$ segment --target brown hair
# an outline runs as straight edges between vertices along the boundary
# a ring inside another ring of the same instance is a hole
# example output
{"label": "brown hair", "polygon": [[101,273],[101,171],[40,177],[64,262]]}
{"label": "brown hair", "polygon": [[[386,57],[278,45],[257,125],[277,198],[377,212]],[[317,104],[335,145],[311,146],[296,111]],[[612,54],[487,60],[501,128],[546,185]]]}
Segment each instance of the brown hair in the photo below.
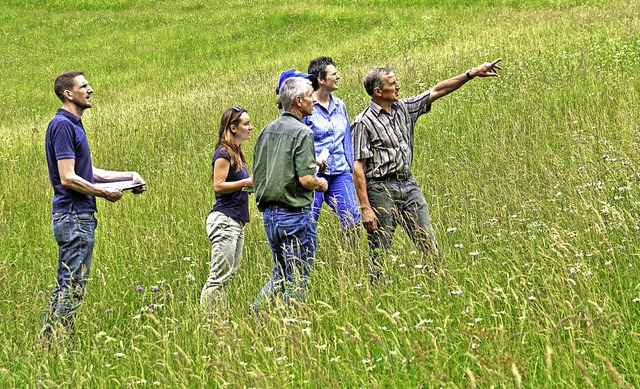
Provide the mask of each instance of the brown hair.
{"label": "brown hair", "polygon": [[61,74],[57,76],[54,82],[54,91],[60,100],[64,102],[65,100],[63,95],[65,90],[72,90],[75,84],[74,79],[78,76],[83,76],[85,72],[77,70],[72,70]]}
{"label": "brown hair", "polygon": [[229,154],[231,165],[236,165],[236,170],[239,171],[244,167],[248,167],[246,157],[242,150],[241,146],[236,144],[234,141],[233,134],[231,131],[231,126],[239,124],[241,115],[247,111],[243,108],[239,106],[235,106],[226,110],[225,110],[221,118],[218,141],[216,145],[216,149],[220,146],[225,146]]}

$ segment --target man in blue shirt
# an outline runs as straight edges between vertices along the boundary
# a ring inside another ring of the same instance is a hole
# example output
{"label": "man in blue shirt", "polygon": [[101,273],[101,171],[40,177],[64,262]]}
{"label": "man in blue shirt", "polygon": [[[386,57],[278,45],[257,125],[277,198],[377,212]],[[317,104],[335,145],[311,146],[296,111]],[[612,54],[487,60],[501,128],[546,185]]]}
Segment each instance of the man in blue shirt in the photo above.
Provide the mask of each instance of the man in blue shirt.
{"label": "man in blue shirt", "polygon": [[94,215],[96,211],[96,196],[102,197],[112,202],[118,201],[123,195],[120,189],[96,187],[95,182],[115,182],[129,180],[142,185],[133,193],[143,193],[146,189],[145,182],[137,172],[118,172],[99,169],[93,166],[89,145],[81,119],[84,110],[92,107],[91,97],[93,90],[81,71],[69,71],[58,76],[54,83],[54,91],[62,102],[62,106],[51,121],[46,131],[45,144],[50,182],[55,192],[52,204],[52,226],[55,238],[59,247],[58,255],[57,283],[43,316],[42,335],[48,338],[69,334],[73,328],[76,312],[84,297],[91,262],[94,243],[94,231],[97,225]]}

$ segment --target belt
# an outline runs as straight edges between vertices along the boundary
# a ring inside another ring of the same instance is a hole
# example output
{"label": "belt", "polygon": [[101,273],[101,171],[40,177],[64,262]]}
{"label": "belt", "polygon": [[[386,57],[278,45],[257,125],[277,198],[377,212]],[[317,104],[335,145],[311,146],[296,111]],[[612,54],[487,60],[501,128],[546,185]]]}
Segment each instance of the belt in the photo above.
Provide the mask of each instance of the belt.
{"label": "belt", "polygon": [[396,173],[394,174],[388,174],[384,176],[380,177],[371,178],[370,180],[373,181],[405,181],[411,178],[413,174],[409,173]]}
{"label": "belt", "polygon": [[281,210],[288,213],[294,213],[299,212],[303,210],[309,210],[311,209],[311,205],[302,207],[297,207],[287,206],[274,204],[272,205],[268,205],[264,207],[264,210],[271,208]]}

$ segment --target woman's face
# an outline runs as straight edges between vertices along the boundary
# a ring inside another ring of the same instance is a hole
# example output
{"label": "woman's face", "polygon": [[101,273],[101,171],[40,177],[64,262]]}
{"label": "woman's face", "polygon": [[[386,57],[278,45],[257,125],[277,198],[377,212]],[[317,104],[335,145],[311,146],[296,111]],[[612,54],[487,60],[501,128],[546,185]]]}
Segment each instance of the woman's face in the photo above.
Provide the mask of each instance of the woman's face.
{"label": "woman's face", "polygon": [[250,118],[247,112],[243,112],[240,117],[237,125],[231,125],[231,131],[233,134],[235,140],[239,144],[251,137],[251,133],[253,128]]}
{"label": "woman's face", "polygon": [[332,92],[338,89],[338,81],[340,80],[340,76],[337,73],[336,67],[333,65],[328,65],[325,70],[326,70],[326,76],[324,79],[320,79],[320,84],[330,92]]}

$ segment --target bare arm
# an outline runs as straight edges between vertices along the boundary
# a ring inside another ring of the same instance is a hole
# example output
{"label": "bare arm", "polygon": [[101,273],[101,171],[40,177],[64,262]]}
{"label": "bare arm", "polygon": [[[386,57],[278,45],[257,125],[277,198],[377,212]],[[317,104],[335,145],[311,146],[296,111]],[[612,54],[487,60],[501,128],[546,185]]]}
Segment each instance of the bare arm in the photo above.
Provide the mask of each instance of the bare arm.
{"label": "bare arm", "polygon": [[71,158],[66,159],[61,159],[57,161],[57,163],[62,185],[80,193],[95,196],[102,197],[112,202],[118,201],[122,196],[122,192],[115,190],[110,190],[97,187],[88,181],[79,176],[75,172],[75,159]]}
{"label": "bare arm", "polygon": [[106,170],[97,168],[93,165],[93,173],[94,181],[99,183],[108,182],[114,182],[127,180],[131,180],[137,183],[144,184],[141,188],[134,190],[133,193],[138,194],[144,192],[146,189],[146,183],[142,177],[136,172],[123,172]]}
{"label": "bare arm", "polygon": [[472,78],[477,77],[498,77],[497,70],[503,69],[497,64],[503,59],[499,58],[490,63],[486,62],[474,68],[470,69],[470,71],[441,82],[435,85],[430,92],[429,102],[432,103],[436,100],[458,89],[459,88]]}
{"label": "bare arm", "polygon": [[214,164],[213,179],[214,189],[215,193],[220,194],[232,193],[242,189],[244,187],[253,186],[253,181],[252,177],[237,181],[228,182],[227,179],[230,166],[231,166],[229,160],[222,158],[216,159]]}
{"label": "bare arm", "polygon": [[313,174],[303,176],[298,178],[301,185],[305,188],[309,190],[314,190],[322,192],[326,191],[328,188],[328,183],[324,178],[320,178]]}
{"label": "bare arm", "polygon": [[373,231],[377,229],[377,223],[375,215],[370,205],[368,198],[366,186],[366,180],[364,172],[364,160],[356,160],[354,163],[354,171],[353,175],[355,188],[360,205],[362,220],[363,225],[367,231]]}

